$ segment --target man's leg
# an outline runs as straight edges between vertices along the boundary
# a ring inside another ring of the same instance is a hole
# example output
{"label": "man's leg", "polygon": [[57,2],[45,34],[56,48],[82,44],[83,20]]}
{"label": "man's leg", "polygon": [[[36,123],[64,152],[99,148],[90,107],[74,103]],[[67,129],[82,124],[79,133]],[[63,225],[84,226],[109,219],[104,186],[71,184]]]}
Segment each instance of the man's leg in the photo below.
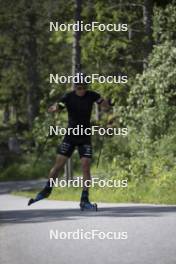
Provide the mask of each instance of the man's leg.
{"label": "man's leg", "polygon": [[85,202],[89,203],[89,187],[91,178],[90,171],[90,167],[91,159],[89,158],[82,157],[81,159],[81,163],[83,175],[83,181],[84,185],[81,197],[81,202]]}
{"label": "man's leg", "polygon": [[[84,185],[81,197],[81,202],[85,202],[90,203],[89,200],[89,186],[91,178],[90,169],[91,160],[92,154],[92,148],[91,144],[85,144],[78,146],[79,155],[80,155],[82,169],[83,175],[83,179]],[[87,180],[87,184],[85,184],[86,182]]]}
{"label": "man's leg", "polygon": [[53,167],[50,171],[49,173],[47,182],[45,186],[37,195],[35,199],[33,199],[31,198],[28,203],[28,205],[30,205],[35,202],[43,199],[48,197],[51,194],[52,190],[52,185],[50,185],[50,179],[51,179],[55,180],[58,176],[59,173],[63,167],[67,160],[72,154],[74,150],[75,146],[74,145],[64,141],[58,146],[57,153],[59,154],[57,155],[55,163]]}
{"label": "man's leg", "polygon": [[[83,180],[84,184],[87,180],[88,181],[90,182],[91,179],[90,168],[91,159],[90,158],[82,157],[81,160],[81,164],[83,175]],[[88,188],[85,183],[84,187],[85,190],[89,189]]]}
{"label": "man's leg", "polygon": [[44,197],[48,197],[50,195],[52,190],[52,186],[50,184],[50,179],[51,179],[55,180],[58,176],[59,173],[65,164],[68,158],[69,157],[59,154],[58,154],[56,158],[55,164],[54,165],[50,171],[48,176],[48,180],[44,188],[39,194],[43,195]]}
{"label": "man's leg", "polygon": [[50,186],[50,179],[56,180],[55,179],[57,178],[60,171],[63,167],[68,159],[72,154],[74,150],[75,146],[66,141],[64,141],[58,146],[57,151],[58,155],[57,155],[55,163],[53,167],[50,171],[48,177],[49,178],[44,188],[40,193],[43,195],[45,193],[47,198],[50,194],[52,190],[52,186]]}
{"label": "man's leg", "polygon": [[63,167],[68,159],[68,157],[60,154],[58,154],[56,158],[55,164],[54,165],[52,169],[51,169],[49,173],[48,178],[51,179],[51,178],[55,180],[57,178],[60,171]]}

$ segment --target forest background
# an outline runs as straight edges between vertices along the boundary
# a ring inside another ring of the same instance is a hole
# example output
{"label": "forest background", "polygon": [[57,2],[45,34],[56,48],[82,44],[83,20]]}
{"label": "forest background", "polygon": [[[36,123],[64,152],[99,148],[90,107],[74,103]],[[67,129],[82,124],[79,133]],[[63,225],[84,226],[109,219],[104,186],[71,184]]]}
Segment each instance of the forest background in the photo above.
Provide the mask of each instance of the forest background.
{"label": "forest background", "polygon": [[[118,136],[101,138],[103,137],[93,136],[94,155],[92,165],[92,174],[96,177],[123,180],[128,179],[128,188],[110,189],[96,189],[92,194],[93,198],[100,201],[125,202],[176,203],[176,103],[176,1],[134,0],[135,1],[100,0],[77,1],[49,0],[28,1],[23,0],[11,1],[1,1],[0,21],[0,168],[0,181],[37,179],[46,177],[55,157],[56,146],[63,139],[59,137],[51,137],[43,150],[49,125],[56,124],[60,126],[66,125],[67,117],[66,112],[60,115],[52,115],[47,113],[48,106],[59,99],[65,92],[71,90],[70,85],[49,84],[49,73],[56,73],[62,75],[71,74],[77,62],[79,53],[82,67],[87,74],[96,73],[107,75],[126,74],[128,78],[128,84],[91,84],[90,89],[97,91],[104,97],[113,99],[117,102],[111,111],[102,112],[96,107],[93,112],[92,123],[104,126],[109,122],[113,127],[128,127],[129,133],[127,137]],[[49,21],[64,23],[73,23],[77,16],[86,23],[97,21],[101,23],[123,23],[128,24],[128,32],[85,32],[76,35],[71,32],[49,32]],[[70,190],[61,191],[55,190],[51,198],[66,199],[79,199],[78,190]],[[72,169],[75,176],[81,175],[78,154],[72,157]],[[97,160],[102,147],[99,168],[96,167]],[[40,156],[35,167],[33,162]]]}

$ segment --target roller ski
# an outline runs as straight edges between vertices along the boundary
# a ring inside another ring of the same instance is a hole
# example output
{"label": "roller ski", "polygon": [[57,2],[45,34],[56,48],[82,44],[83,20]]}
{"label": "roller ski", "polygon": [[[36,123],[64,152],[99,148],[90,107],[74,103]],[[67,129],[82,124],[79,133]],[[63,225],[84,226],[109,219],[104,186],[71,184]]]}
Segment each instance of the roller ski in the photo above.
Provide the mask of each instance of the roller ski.
{"label": "roller ski", "polygon": [[51,195],[52,187],[48,186],[48,182],[46,186],[41,192],[40,192],[37,194],[35,198],[31,198],[28,202],[28,206],[32,205],[34,203],[49,197],[50,193]]}
{"label": "roller ski", "polygon": [[96,203],[93,204],[89,202],[85,202],[83,201],[81,202],[80,203],[80,210],[82,211],[87,210],[98,211],[98,208]]}
{"label": "roller ski", "polygon": [[89,200],[89,195],[88,190],[83,190],[81,197],[80,206],[80,210],[82,211],[86,210],[90,210],[97,211],[98,209],[98,208],[96,203],[92,204]]}

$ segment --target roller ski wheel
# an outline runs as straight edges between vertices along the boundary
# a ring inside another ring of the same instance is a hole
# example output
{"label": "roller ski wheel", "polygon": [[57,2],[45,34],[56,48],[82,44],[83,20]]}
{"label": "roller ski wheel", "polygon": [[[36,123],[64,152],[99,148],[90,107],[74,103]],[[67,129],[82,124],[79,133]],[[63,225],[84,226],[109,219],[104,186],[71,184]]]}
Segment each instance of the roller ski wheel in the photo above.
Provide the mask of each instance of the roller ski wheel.
{"label": "roller ski wheel", "polygon": [[89,202],[81,202],[80,205],[80,209],[81,211],[88,210],[98,211],[98,208],[96,203],[93,204]]}

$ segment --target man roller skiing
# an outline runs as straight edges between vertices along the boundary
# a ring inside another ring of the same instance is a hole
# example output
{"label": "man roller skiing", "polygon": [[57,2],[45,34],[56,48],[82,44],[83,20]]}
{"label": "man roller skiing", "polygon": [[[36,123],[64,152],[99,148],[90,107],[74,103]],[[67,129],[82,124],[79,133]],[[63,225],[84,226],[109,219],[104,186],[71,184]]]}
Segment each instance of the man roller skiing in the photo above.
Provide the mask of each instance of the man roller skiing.
{"label": "man roller skiing", "polygon": [[[56,112],[60,112],[64,108],[66,108],[68,113],[68,128],[74,128],[81,124],[83,128],[90,128],[90,123],[92,108],[94,103],[96,103],[103,107],[107,108],[111,105],[110,101],[105,99],[101,98],[100,94],[93,91],[87,89],[86,84],[80,83],[75,85],[74,91],[69,92],[64,95],[61,99],[59,103],[56,103],[50,107],[49,107],[48,111],[51,113]],[[90,166],[92,154],[91,136],[86,134],[80,135],[66,134],[61,145],[58,146],[57,150],[57,154],[55,163],[52,169],[50,170],[48,178],[49,178],[43,190],[37,195],[36,200],[30,198],[29,205],[36,201],[47,197],[51,194],[52,188],[50,185],[50,179],[55,180],[58,176],[59,173],[76,148],[78,149],[79,154],[82,168],[83,176],[83,182],[91,179],[90,170]],[[93,207],[89,200],[89,192],[88,188],[84,185],[81,196],[80,201],[80,206],[88,209]]]}

